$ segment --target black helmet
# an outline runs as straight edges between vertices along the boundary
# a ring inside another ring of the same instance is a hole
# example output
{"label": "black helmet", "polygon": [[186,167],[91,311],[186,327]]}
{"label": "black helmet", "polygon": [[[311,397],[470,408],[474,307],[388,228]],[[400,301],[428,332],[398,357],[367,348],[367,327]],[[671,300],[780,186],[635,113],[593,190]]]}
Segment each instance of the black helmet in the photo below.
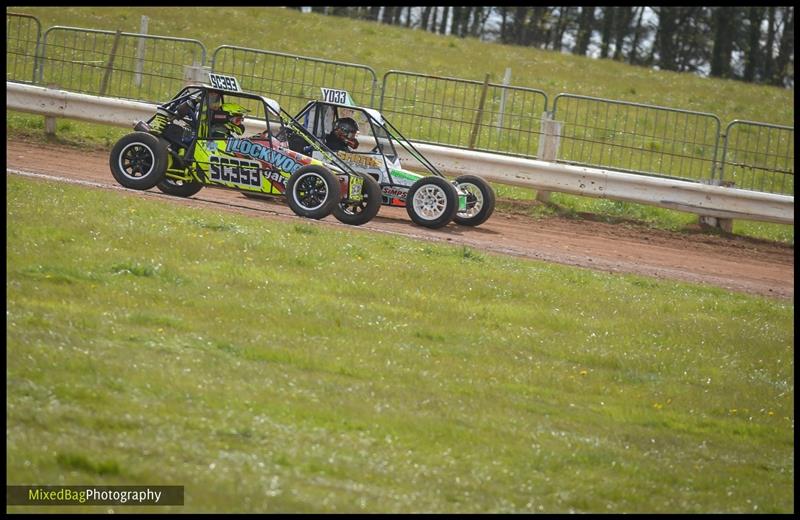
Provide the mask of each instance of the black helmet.
{"label": "black helmet", "polygon": [[337,119],[334,128],[336,130],[341,130],[344,134],[351,139],[355,137],[359,129],[357,124],[355,120],[348,117]]}

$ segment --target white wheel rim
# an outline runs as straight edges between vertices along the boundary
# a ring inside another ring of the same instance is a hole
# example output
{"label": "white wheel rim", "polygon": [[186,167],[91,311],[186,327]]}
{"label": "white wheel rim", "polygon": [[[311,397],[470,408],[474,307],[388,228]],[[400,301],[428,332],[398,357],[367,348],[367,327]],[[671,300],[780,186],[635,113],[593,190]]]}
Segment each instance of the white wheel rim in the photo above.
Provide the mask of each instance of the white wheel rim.
{"label": "white wheel rim", "polygon": [[[323,177],[313,172],[308,172],[300,176],[294,184],[291,196],[297,205],[308,211],[312,211],[321,208],[327,199],[327,185]],[[307,205],[298,199],[297,189],[300,184],[306,177],[314,177],[322,182],[325,187],[325,197],[323,197],[320,203],[312,207]]]}
{"label": "white wheel rim", "polygon": [[[119,169],[123,174],[126,177],[133,180],[141,179],[146,177],[152,172],[155,165],[155,155],[152,149],[144,143],[140,142],[135,142],[127,145],[123,148],[119,155],[118,163]],[[151,163],[150,167],[146,172],[142,172],[139,176],[129,174],[129,168],[123,163],[128,149],[134,147],[140,147],[145,148],[150,155],[151,159]]]}
{"label": "white wheel rim", "polygon": [[428,184],[419,188],[414,195],[412,202],[415,213],[421,218],[425,220],[434,220],[442,216],[445,212],[447,208],[447,199],[445,191],[439,186],[432,184]]}
{"label": "white wheel rim", "polygon": [[476,216],[482,209],[484,201],[483,195],[480,189],[477,185],[470,183],[459,183],[459,188],[470,193],[472,195],[476,197],[476,202],[473,208],[464,211],[457,214],[459,217],[470,218]]}

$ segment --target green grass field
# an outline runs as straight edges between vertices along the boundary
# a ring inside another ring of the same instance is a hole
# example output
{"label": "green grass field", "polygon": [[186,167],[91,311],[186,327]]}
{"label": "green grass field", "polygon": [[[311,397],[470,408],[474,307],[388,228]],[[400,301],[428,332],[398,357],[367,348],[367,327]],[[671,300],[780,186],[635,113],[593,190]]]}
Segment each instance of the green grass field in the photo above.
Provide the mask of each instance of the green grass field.
{"label": "green grass field", "polygon": [[[701,286],[590,271],[296,220],[283,222],[186,207],[126,194],[7,176],[7,484],[185,485],[187,505],[167,510],[179,512],[794,512],[794,352],[793,303]],[[7,507],[8,512],[107,510],[79,507]],[[115,512],[156,511],[152,508],[121,507]]]}

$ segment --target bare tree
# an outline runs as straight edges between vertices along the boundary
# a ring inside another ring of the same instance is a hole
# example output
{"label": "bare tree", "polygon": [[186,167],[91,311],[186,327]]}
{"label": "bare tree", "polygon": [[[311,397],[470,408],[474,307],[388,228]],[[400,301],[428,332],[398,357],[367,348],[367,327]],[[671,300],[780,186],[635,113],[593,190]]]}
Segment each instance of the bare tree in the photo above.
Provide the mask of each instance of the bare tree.
{"label": "bare tree", "polygon": [[743,78],[746,81],[751,82],[755,80],[758,67],[761,62],[761,50],[760,46],[761,28],[761,23],[764,17],[764,9],[761,7],[748,7],[748,23],[749,21],[746,57],[745,59],[746,63]]}
{"label": "bare tree", "polygon": [[709,10],[702,6],[677,7],[677,18],[674,42],[676,71],[698,71],[708,61],[707,48],[707,35],[710,31]]}
{"label": "bare tree", "polygon": [[431,23],[428,29],[431,32],[435,33],[437,29],[439,13],[440,11],[438,7],[433,7],[433,17],[432,15]]}
{"label": "bare tree", "polygon": [[763,76],[766,81],[768,81],[772,78],[774,67],[774,62],[773,51],[775,43],[776,32],[775,28],[776,22],[776,6],[768,6],[768,29],[767,40],[765,46],[764,55]]}
{"label": "bare tree", "polygon": [[446,6],[443,11],[443,15],[440,26],[438,30],[439,34],[446,34],[447,25],[449,16],[451,10],[451,6]]}
{"label": "bare tree", "polygon": [[378,19],[380,12],[380,7],[374,7],[374,6],[369,8],[369,13],[368,11],[367,19],[371,21],[378,21]]}
{"label": "bare tree", "polygon": [[658,64],[661,69],[666,70],[677,70],[676,58],[675,39],[677,27],[677,21],[678,7],[670,6],[660,6],[657,11],[658,17],[658,30],[653,50],[658,52]]}
{"label": "bare tree", "polygon": [[714,37],[711,58],[711,66],[710,75],[717,77],[730,77],[731,73],[731,54],[733,50],[733,27],[734,17],[731,9],[724,7],[716,7],[713,12],[712,25]]}
{"label": "bare tree", "polygon": [[470,30],[470,35],[477,37],[482,37],[485,24],[487,20],[493,11],[493,7],[474,7],[472,24]]}
{"label": "bare tree", "polygon": [[500,39],[501,43],[509,43],[511,38],[509,24],[508,20],[509,16],[509,12],[508,8],[503,6],[504,7],[500,7],[501,24],[500,29]]}
{"label": "bare tree", "polygon": [[793,46],[794,38],[793,23],[794,7],[783,7],[783,20],[784,18],[783,30],[778,55],[775,61],[775,69],[771,83],[777,86],[782,86],[793,83],[793,66],[789,67],[794,51]]}
{"label": "bare tree", "polygon": [[631,48],[628,55],[628,63],[635,65],[639,63],[639,42],[642,36],[647,30],[643,23],[644,14],[646,7],[643,6],[639,8],[638,17],[633,30],[633,38],[631,44]]}
{"label": "bare tree", "polygon": [[578,31],[576,37],[576,44],[572,52],[577,55],[586,55],[590,43],[595,21],[594,14],[594,6],[583,6],[581,9]]}
{"label": "bare tree", "polygon": [[602,10],[602,22],[602,40],[600,58],[607,58],[612,36],[616,11],[617,7],[604,7]]}
{"label": "bare tree", "polygon": [[522,44],[525,38],[526,19],[529,7],[517,7],[509,13],[512,15],[510,40],[509,43],[516,44]]}
{"label": "bare tree", "polygon": [[635,8],[626,6],[616,8],[614,35],[614,53],[611,59],[618,60],[622,60],[624,39],[630,34],[630,25],[635,13]]}
{"label": "bare tree", "polygon": [[420,27],[424,30],[428,30],[430,16],[433,9],[433,6],[426,6],[422,14],[420,22]]}
{"label": "bare tree", "polygon": [[539,48],[546,40],[546,16],[548,9],[543,6],[534,6],[527,24],[525,45],[532,45]]}
{"label": "bare tree", "polygon": [[572,7],[568,6],[558,7],[558,17],[552,39],[551,48],[557,51],[561,51],[562,48],[564,35],[571,24]]}

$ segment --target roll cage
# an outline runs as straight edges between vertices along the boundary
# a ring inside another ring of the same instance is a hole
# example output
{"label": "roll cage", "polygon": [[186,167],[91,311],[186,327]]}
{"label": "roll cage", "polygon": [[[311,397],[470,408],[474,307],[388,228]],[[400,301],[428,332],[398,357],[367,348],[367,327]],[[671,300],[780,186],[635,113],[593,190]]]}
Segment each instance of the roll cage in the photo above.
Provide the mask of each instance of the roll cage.
{"label": "roll cage", "polygon": [[341,117],[350,117],[356,119],[362,136],[366,135],[376,143],[369,151],[360,152],[355,150],[350,152],[355,154],[380,155],[389,182],[394,183],[391,174],[392,169],[398,164],[397,144],[416,160],[429,174],[441,177],[445,177],[428,159],[423,156],[403,134],[377,111],[369,108],[335,103],[317,100],[308,102],[304,108],[293,118],[296,124],[301,124],[303,133],[319,140],[324,138],[333,128],[334,122]]}
{"label": "roll cage", "polygon": [[259,138],[278,141],[288,148],[287,137],[291,135],[300,137],[305,143],[304,148],[309,156],[314,151],[319,152],[325,161],[340,171],[335,173],[344,173],[349,175],[362,176],[326,146],[323,140],[308,132],[304,132],[302,125],[275,101],[257,94],[240,91],[236,92],[219,90],[208,85],[196,84],[186,86],[171,100],[158,106],[156,112],[139,130],[154,131],[171,143],[175,147],[169,151],[180,167],[187,168],[191,163],[197,142],[201,139],[213,139],[210,134],[210,125],[211,109],[208,105],[209,92],[215,92],[221,96],[222,103],[232,98],[250,111],[245,119],[246,132],[251,135],[256,134]]}

